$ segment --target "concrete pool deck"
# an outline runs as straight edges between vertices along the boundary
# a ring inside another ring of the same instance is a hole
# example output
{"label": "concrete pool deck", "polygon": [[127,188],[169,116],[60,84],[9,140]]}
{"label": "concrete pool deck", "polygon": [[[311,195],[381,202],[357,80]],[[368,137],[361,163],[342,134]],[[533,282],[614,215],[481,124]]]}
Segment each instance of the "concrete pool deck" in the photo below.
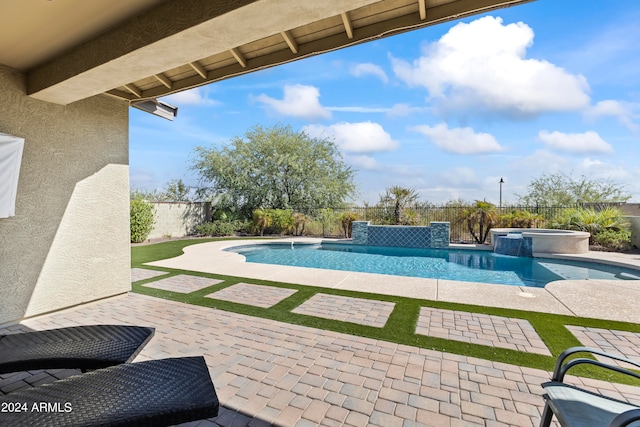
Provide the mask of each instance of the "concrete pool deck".
{"label": "concrete pool deck", "polygon": [[[542,288],[537,288],[409,277],[253,263],[247,263],[242,255],[223,250],[234,246],[280,242],[292,242],[319,243],[322,239],[295,238],[268,241],[262,240],[223,241],[198,244],[185,247],[183,255],[170,259],[153,262],[146,265],[216,274],[338,289],[402,296],[423,299],[504,308],[640,323],[640,312],[634,304],[640,299],[640,280],[567,280],[552,282]],[[602,252],[590,252],[585,254],[567,256],[561,255],[548,257],[597,262],[640,269],[640,254],[629,254]]]}

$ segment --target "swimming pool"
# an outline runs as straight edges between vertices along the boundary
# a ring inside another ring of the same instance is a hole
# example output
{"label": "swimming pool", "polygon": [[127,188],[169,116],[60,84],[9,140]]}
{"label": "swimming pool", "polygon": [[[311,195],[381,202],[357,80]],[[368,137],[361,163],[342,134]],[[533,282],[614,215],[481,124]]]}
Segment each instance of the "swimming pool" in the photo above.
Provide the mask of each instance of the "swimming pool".
{"label": "swimming pool", "polygon": [[493,252],[461,249],[420,249],[323,243],[314,245],[284,244],[261,244],[225,249],[243,255],[247,262],[385,274],[391,275],[441,279],[520,286],[541,287],[554,280],[597,279],[640,279],[640,271],[593,263],[542,258],[517,257],[495,254]]}

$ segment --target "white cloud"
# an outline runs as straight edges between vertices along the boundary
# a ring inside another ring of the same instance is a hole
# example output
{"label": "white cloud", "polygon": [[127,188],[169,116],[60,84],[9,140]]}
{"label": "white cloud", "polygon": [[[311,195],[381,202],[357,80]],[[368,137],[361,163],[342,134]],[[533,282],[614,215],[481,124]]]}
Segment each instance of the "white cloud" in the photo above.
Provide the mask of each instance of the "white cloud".
{"label": "white cloud", "polygon": [[359,77],[365,75],[372,75],[378,78],[385,83],[388,83],[388,77],[384,71],[380,66],[370,63],[362,63],[354,65],[350,69],[350,73],[354,76]]}
{"label": "white cloud", "polygon": [[369,153],[395,150],[399,145],[397,141],[393,140],[380,124],[368,121],[355,123],[343,122],[328,126],[316,125],[309,125],[303,128],[304,132],[313,137],[328,138],[334,140],[340,149],[345,152],[354,153]]}
{"label": "white cloud", "polygon": [[319,101],[320,93],[317,87],[297,84],[295,85],[286,85],[284,88],[284,96],[282,100],[269,97],[265,94],[261,94],[254,99],[266,106],[271,108],[281,115],[302,118],[311,120],[316,119],[330,119],[332,115],[330,111],[321,105]]}
{"label": "white cloud", "polygon": [[614,100],[603,100],[586,110],[585,115],[588,119],[595,120],[604,117],[612,117],[617,118],[622,125],[633,131],[640,129],[638,125],[634,123],[634,119],[639,119],[640,115],[634,113],[634,110],[639,108],[640,106],[637,104],[622,102]]}
{"label": "white cloud", "polygon": [[388,110],[387,115],[391,117],[402,117],[407,116],[411,114],[425,112],[427,109],[424,107],[413,107],[408,104],[400,103],[395,104]]}
{"label": "white cloud", "polygon": [[344,107],[326,107],[327,110],[332,111],[344,112],[361,113],[385,113],[390,111],[390,109],[386,107],[374,107],[352,106],[348,106]]}
{"label": "white cloud", "polygon": [[474,170],[469,167],[455,167],[442,172],[438,176],[439,180],[443,185],[473,187],[477,187],[479,183],[479,180]]}
{"label": "white cloud", "polygon": [[543,60],[526,58],[526,50],[532,45],[534,34],[532,29],[523,23],[503,25],[501,18],[487,16],[468,23],[460,23],[452,28],[438,41],[424,46],[421,57],[411,63],[391,57],[393,69],[396,75],[410,86],[427,88],[430,96],[440,102],[445,109],[462,109],[478,107],[485,110],[519,116],[527,116],[552,111],[576,111],[584,108],[589,104],[588,85],[583,75],[574,75],[555,65]]}
{"label": "white cloud", "polygon": [[345,161],[355,167],[359,169],[370,170],[377,170],[381,167],[377,161],[373,157],[366,155],[349,155],[345,157]]}
{"label": "white cloud", "polygon": [[539,139],[548,147],[552,149],[567,152],[584,154],[589,153],[609,153],[613,152],[613,147],[602,139],[598,133],[593,131],[588,131],[584,133],[564,133],[556,131],[550,133],[546,131],[540,131],[538,135]]}
{"label": "white cloud", "polygon": [[184,105],[203,106],[209,105],[210,106],[220,105],[220,102],[209,98],[209,90],[206,88],[200,87],[172,94],[162,98],[162,100],[168,103],[179,107]]}
{"label": "white cloud", "polygon": [[482,154],[503,151],[503,148],[492,135],[485,133],[475,133],[471,127],[449,129],[446,123],[441,123],[435,126],[422,125],[411,128],[411,130],[418,132],[425,136],[434,144],[443,150],[451,153],[460,154]]}

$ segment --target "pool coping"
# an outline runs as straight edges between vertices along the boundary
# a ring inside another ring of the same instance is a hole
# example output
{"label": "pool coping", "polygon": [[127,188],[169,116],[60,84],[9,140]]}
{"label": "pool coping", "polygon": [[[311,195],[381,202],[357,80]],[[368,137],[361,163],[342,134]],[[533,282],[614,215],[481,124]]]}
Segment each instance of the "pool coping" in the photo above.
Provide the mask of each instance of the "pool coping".
{"label": "pool coping", "polygon": [[[149,263],[145,265],[214,274],[354,291],[375,293],[438,301],[450,302],[611,320],[640,323],[640,312],[634,302],[640,300],[640,280],[562,280],[549,283],[543,288],[497,285],[439,279],[430,279],[278,265],[247,263],[243,255],[223,250],[231,247],[273,243],[287,244],[293,242],[313,244],[323,241],[335,242],[340,240],[309,238],[287,238],[270,240],[228,240],[195,244],[185,247],[181,256]],[[543,254],[547,258],[569,259],[595,262],[640,269],[640,254],[625,254],[606,252],[589,252],[575,255]],[[479,249],[473,245],[451,245],[456,248]]]}

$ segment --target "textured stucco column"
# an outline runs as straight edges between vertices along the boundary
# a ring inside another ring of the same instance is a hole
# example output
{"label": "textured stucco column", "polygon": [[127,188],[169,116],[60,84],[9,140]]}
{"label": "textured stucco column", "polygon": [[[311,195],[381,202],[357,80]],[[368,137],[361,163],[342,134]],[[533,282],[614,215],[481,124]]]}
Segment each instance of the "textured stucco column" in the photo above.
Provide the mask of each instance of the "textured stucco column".
{"label": "textured stucco column", "polygon": [[128,104],[107,96],[98,96],[64,106],[27,98],[25,76],[17,71],[0,65],[0,132],[23,137],[25,141],[16,201],[16,216],[0,220],[0,323],[11,323],[23,318],[75,305],[124,292],[130,289],[129,197],[128,174]]}

